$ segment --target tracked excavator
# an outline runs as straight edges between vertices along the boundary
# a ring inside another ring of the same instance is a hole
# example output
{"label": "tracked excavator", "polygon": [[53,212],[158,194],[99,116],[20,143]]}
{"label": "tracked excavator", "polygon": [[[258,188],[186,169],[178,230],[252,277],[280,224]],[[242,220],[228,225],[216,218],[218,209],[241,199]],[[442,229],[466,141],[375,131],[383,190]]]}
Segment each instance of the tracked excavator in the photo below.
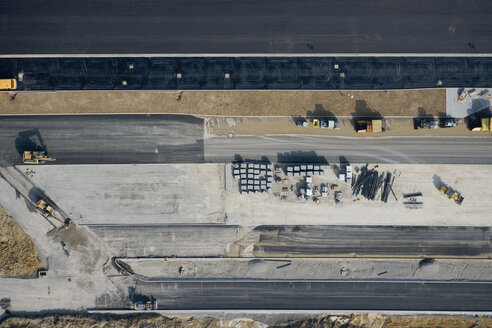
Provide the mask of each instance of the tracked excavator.
{"label": "tracked excavator", "polygon": [[50,161],[54,161],[57,159],[48,156],[45,151],[24,151],[23,154],[23,163],[26,164],[35,164],[33,165],[42,164],[46,164],[44,163]]}

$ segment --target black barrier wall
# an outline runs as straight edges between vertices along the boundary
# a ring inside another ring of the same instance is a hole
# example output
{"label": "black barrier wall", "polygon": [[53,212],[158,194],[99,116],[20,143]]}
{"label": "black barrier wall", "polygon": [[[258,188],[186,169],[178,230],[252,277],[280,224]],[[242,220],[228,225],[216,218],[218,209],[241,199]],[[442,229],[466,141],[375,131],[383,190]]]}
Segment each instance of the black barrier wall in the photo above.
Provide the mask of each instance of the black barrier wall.
{"label": "black barrier wall", "polygon": [[492,57],[211,57],[164,57],[160,58],[0,58],[0,78],[17,77],[19,90],[225,90],[265,89],[282,90],[312,90],[361,89],[371,90],[428,88],[443,87],[492,87]]}

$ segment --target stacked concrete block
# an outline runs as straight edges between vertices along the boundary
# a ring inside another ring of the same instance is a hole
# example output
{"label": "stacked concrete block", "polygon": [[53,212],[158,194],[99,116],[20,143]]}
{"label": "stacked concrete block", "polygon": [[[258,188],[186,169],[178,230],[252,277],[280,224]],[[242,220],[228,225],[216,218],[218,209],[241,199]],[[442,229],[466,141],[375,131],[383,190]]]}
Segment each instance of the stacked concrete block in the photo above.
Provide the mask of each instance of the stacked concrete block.
{"label": "stacked concrete block", "polygon": [[250,192],[262,192],[271,188],[272,184],[273,176],[272,170],[273,166],[274,165],[270,164],[241,163],[237,172],[237,178],[235,173],[235,178],[239,180],[240,186],[240,191],[243,192],[249,191]]}

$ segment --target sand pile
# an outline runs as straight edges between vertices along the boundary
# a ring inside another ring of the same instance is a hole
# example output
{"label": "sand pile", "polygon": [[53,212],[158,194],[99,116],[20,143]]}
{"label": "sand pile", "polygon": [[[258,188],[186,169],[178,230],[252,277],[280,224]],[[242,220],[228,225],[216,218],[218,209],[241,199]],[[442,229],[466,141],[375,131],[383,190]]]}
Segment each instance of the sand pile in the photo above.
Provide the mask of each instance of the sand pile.
{"label": "sand pile", "polygon": [[0,276],[14,277],[15,276],[28,276],[35,275],[41,264],[37,256],[37,253],[34,244],[30,238],[17,224],[12,217],[9,216],[4,209],[0,205]]}

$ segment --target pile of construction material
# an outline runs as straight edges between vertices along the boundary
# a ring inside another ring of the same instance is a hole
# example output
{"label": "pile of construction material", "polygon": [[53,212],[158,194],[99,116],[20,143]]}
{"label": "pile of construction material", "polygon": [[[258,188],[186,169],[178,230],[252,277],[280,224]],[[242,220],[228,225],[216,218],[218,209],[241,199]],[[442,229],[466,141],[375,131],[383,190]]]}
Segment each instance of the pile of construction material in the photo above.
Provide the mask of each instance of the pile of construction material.
{"label": "pile of construction material", "polygon": [[263,192],[268,190],[271,188],[273,179],[272,169],[273,165],[265,163],[255,163],[252,162],[248,163],[234,164],[233,167],[233,175],[235,179],[239,181],[239,189],[241,193],[248,193]]}
{"label": "pile of construction material", "polygon": [[324,171],[330,168],[329,164],[300,164],[298,165],[290,165],[285,167],[285,173],[287,176],[291,176],[295,177],[299,176],[308,177],[306,176],[324,175],[325,173]]}
{"label": "pile of construction material", "polygon": [[353,195],[357,196],[360,194],[369,200],[376,200],[378,197],[382,202],[387,202],[390,191],[397,201],[397,198],[392,188],[395,176],[388,172],[378,173],[378,165],[369,170],[367,163],[359,172],[352,185],[352,189]]}
{"label": "pile of construction material", "polygon": [[467,98],[474,99],[481,99],[488,100],[492,98],[490,93],[489,90],[485,88],[481,90],[471,89],[470,90],[462,89],[458,97],[458,103],[460,103],[464,104],[469,99]]}

